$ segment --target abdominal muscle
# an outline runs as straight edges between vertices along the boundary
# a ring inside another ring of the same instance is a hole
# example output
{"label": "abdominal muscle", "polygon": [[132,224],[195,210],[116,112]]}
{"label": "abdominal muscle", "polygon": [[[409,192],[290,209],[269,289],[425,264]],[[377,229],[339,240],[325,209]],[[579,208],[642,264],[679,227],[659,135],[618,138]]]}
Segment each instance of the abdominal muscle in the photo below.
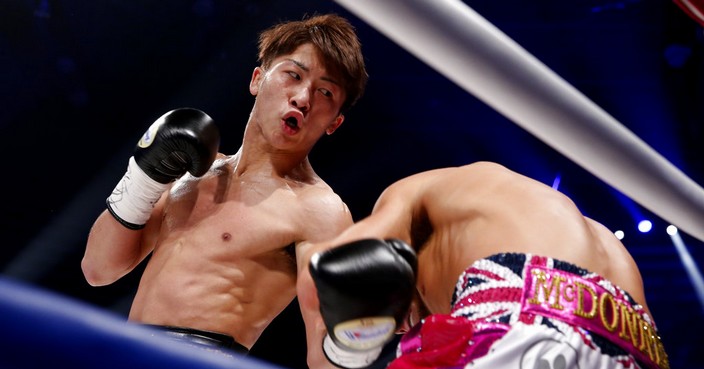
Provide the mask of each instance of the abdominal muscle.
{"label": "abdominal muscle", "polygon": [[143,275],[129,315],[129,320],[152,324],[176,326],[217,332],[230,335],[239,343],[250,349],[266,327],[295,297],[295,268],[291,266],[289,257],[281,250],[273,250],[255,255],[236,254],[236,243],[216,242],[207,244],[192,238],[171,240],[167,243],[162,243],[153,253]]}
{"label": "abdominal muscle", "polygon": [[289,192],[281,191],[280,181],[261,182],[255,174],[235,177],[229,164],[215,165],[209,174],[199,179],[187,178],[178,181],[171,189],[159,229],[152,229],[149,234],[158,234],[152,242],[156,245],[142,276],[129,316],[129,320],[151,324],[176,326],[211,331],[230,335],[241,345],[251,348],[269,323],[292,302],[295,296],[296,272],[295,259],[285,249],[296,237],[297,223],[293,221],[296,207]]}

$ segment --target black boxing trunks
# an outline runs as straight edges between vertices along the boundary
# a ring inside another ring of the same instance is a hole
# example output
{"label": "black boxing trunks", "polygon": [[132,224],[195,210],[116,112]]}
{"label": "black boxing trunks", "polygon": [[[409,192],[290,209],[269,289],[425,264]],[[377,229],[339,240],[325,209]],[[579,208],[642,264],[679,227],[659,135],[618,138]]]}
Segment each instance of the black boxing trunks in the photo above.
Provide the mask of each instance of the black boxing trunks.
{"label": "black boxing trunks", "polygon": [[246,355],[250,352],[246,347],[236,342],[233,337],[225,334],[214,332],[188,328],[182,327],[169,326],[146,324],[141,324],[147,327],[153,328],[164,333],[169,337],[179,341],[186,342],[210,351],[217,351],[225,354],[229,356],[233,353],[237,353],[241,355]]}
{"label": "black boxing trunks", "polygon": [[403,336],[398,346],[397,357],[387,369],[454,368],[624,368],[669,369],[669,362],[653,320],[626,292],[602,277],[569,263],[545,257],[516,253],[502,253],[479,260],[463,272],[457,283],[449,315],[437,314],[427,317]]}

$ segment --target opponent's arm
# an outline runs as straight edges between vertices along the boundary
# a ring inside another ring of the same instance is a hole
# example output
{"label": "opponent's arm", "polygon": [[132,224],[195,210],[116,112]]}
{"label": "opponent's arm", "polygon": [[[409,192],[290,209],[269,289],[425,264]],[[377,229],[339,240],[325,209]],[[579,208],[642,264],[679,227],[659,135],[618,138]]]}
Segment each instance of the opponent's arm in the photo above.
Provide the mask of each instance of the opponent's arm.
{"label": "opponent's arm", "polygon": [[[107,208],[96,220],[89,234],[84,257],[81,264],[85,278],[92,285],[105,285],[113,282],[132,270],[151,251],[152,247],[143,242],[143,230],[153,213],[156,204],[173,181],[188,172],[195,176],[203,176],[212,164],[218,151],[220,137],[218,129],[208,115],[197,109],[181,108],[166,113],[152,124],[139,141],[133,155],[129,160],[127,170],[107,200]],[[161,206],[155,208],[160,210]]]}
{"label": "opponent's arm", "polygon": [[[309,367],[314,368],[331,366],[320,359],[321,352],[330,363],[342,368],[362,368],[371,365],[379,356],[385,344],[389,342],[407,314],[415,288],[416,256],[411,247],[399,240],[363,239],[314,253],[310,259],[309,275],[299,275],[299,303],[309,310],[304,315],[309,341]],[[310,310],[317,307],[319,315]],[[310,349],[314,351],[315,357],[311,357]],[[300,290],[301,286],[306,286],[306,291]],[[318,292],[313,296],[313,289]]]}

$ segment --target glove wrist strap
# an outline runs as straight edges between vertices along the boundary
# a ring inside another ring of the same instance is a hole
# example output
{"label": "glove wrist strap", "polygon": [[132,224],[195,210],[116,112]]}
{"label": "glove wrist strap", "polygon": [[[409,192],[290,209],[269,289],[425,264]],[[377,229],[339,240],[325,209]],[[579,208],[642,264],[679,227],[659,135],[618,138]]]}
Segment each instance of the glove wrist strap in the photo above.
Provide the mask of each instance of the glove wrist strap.
{"label": "glove wrist strap", "polygon": [[360,351],[354,351],[338,346],[329,335],[326,335],[323,341],[323,350],[328,360],[337,366],[342,368],[353,369],[366,367],[372,364],[381,354],[383,346]]}
{"label": "glove wrist strap", "polygon": [[150,216],[153,208],[155,204],[169,185],[160,183],[150,178],[137,164],[134,157],[130,157],[128,167],[126,172],[107,199],[107,207],[110,213],[122,224],[126,227],[132,229],[139,229],[143,228]]}

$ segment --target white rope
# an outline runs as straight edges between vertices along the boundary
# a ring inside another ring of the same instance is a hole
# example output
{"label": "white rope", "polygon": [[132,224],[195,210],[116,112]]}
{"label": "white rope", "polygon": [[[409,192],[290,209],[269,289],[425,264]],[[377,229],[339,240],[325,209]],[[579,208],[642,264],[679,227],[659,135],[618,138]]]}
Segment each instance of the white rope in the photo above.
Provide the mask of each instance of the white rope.
{"label": "white rope", "polygon": [[701,187],[616,120],[493,25],[459,0],[335,0],[340,4],[455,83],[593,174],[680,229],[704,241],[704,191]]}

